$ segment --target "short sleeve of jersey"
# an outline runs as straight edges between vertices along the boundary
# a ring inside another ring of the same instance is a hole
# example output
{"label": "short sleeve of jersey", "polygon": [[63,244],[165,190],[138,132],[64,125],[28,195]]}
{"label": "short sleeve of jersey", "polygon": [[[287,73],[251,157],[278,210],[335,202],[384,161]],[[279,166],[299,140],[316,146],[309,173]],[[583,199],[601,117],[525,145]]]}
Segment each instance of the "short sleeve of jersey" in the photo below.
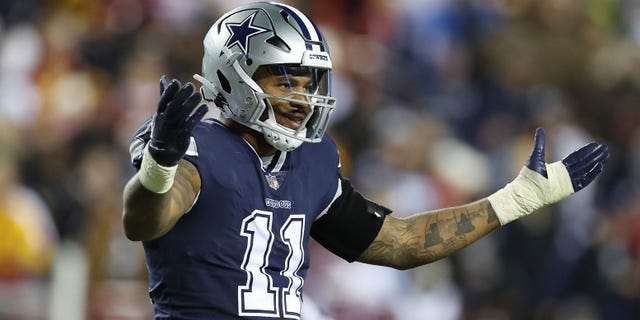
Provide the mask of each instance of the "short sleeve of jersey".
{"label": "short sleeve of jersey", "polygon": [[145,121],[135,133],[130,143],[129,147],[129,151],[132,165],[137,169],[139,169],[141,164],[143,152],[144,148],[151,137],[151,132],[153,124],[153,116]]}
{"label": "short sleeve of jersey", "polygon": [[340,177],[341,185],[341,193],[331,205],[327,213],[319,217],[313,224],[311,230],[311,236],[328,250],[350,262],[355,261],[369,246],[377,235],[383,223],[385,216],[392,211],[367,199],[354,189],[348,179]]}

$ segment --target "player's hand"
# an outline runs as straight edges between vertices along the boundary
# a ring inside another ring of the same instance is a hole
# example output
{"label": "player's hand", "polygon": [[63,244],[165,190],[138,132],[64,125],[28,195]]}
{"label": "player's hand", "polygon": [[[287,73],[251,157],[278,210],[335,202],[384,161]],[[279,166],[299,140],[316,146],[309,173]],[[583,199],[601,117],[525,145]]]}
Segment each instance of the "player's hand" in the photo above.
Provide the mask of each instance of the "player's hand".
{"label": "player's hand", "polygon": [[561,160],[550,164],[545,162],[545,135],[543,129],[538,128],[535,133],[533,150],[528,160],[514,181],[490,196],[488,198],[502,225],[526,215],[546,205],[555,203],[582,189],[592,182],[602,171],[609,154],[607,145],[595,142],[589,143],[571,153]]}
{"label": "player's hand", "polygon": [[579,191],[591,183],[603,170],[605,164],[609,156],[608,145],[592,142],[564,157],[561,161],[568,171],[571,178],[573,188],[575,192]]}
{"label": "player's hand", "polygon": [[205,104],[201,104],[202,98],[199,92],[196,92],[195,87],[190,83],[183,85],[176,79],[170,80],[164,75],[160,80],[160,97],[156,114],[154,115],[153,126],[149,148],[149,152],[155,161],[160,165],[169,167],[175,166],[184,155],[189,145],[192,131],[194,127],[204,116],[209,109]]}
{"label": "player's hand", "polygon": [[[542,128],[538,128],[535,133],[533,150],[526,164],[526,167],[547,179],[553,184],[563,184],[568,186],[568,181],[552,181],[557,180],[566,179],[567,175],[570,180],[571,188],[567,188],[566,192],[574,193],[582,189],[588,185],[602,172],[605,163],[609,156],[607,144],[591,142],[574,151],[558,162],[550,164],[545,163],[545,133]],[[559,194],[555,197],[550,197],[552,202],[558,201],[570,194]],[[553,170],[553,177],[547,174]],[[566,175],[563,171],[566,170]]]}

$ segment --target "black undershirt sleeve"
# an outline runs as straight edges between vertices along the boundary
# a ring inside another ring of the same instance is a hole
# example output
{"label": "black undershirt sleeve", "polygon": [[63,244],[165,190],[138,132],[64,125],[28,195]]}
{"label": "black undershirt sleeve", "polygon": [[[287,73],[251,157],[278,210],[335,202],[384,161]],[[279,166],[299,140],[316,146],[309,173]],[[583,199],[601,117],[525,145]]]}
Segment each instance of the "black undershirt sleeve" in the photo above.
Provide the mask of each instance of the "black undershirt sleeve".
{"label": "black undershirt sleeve", "polygon": [[333,253],[350,262],[354,261],[366,250],[377,235],[387,214],[392,213],[389,209],[367,199],[354,189],[348,179],[341,177],[342,193],[333,203],[326,214],[322,216],[313,223],[311,230],[311,236],[320,244]]}

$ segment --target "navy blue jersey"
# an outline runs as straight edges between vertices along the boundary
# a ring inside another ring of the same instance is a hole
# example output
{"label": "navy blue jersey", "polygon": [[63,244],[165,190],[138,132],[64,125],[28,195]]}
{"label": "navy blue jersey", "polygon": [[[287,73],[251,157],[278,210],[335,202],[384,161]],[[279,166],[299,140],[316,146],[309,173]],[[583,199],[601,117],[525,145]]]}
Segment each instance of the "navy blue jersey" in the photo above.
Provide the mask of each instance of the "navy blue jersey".
{"label": "navy blue jersey", "polygon": [[[150,279],[150,296],[153,302],[156,319],[261,319],[270,318],[299,319],[302,306],[302,288],[309,266],[308,243],[312,225],[320,216],[327,215],[330,207],[343,192],[339,168],[339,158],[335,143],[326,135],[320,143],[305,143],[293,152],[277,152],[270,164],[265,169],[260,158],[247,142],[218,121],[208,120],[197,125],[193,131],[191,144],[185,158],[197,167],[202,183],[200,194],[189,212],[184,215],[166,235],[150,241],[143,242]],[[137,133],[132,143],[131,152],[134,165],[139,166],[143,146],[149,138],[151,121],[147,121]],[[354,257],[344,257],[353,261],[376,235],[378,227],[358,241],[338,240],[338,248],[342,242],[362,243],[356,248],[344,248]],[[331,240],[331,232],[313,231]],[[316,229],[329,229],[334,222],[329,223]]]}

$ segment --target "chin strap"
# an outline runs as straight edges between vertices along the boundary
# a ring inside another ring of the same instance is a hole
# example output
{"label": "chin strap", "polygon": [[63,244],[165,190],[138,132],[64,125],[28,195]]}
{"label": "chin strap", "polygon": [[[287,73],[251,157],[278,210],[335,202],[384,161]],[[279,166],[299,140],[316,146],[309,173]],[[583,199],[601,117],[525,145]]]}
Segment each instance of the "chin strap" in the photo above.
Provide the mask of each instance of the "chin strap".
{"label": "chin strap", "polygon": [[[273,130],[266,126],[262,126],[262,131],[264,135],[266,141],[271,145],[277,149],[281,151],[286,152],[292,151],[299,147],[303,142],[302,140],[292,138]],[[281,126],[276,123],[271,117],[264,122],[272,126]],[[294,130],[286,128],[280,128],[283,130],[290,130],[293,134]],[[304,129],[303,133],[307,131]]]}

